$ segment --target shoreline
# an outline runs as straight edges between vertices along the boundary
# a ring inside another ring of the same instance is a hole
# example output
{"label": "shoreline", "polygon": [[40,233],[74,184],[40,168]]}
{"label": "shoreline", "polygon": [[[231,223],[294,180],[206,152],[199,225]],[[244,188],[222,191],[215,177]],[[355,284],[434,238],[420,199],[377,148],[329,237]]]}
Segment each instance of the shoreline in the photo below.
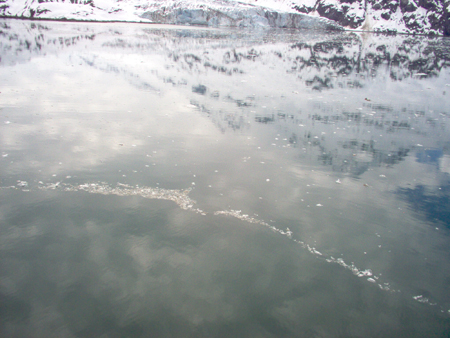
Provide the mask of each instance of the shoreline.
{"label": "shoreline", "polygon": [[[239,29],[242,27],[236,27],[224,26],[214,27],[206,25],[196,24],[178,24],[154,22],[150,21],[116,20],[92,20],[86,19],[86,20],[63,18],[49,18],[29,17],[7,16],[0,15],[0,19],[5,19],[29,21],[42,21],[68,23],[96,23],[100,24],[109,23],[127,23],[151,25],[162,25],[182,27],[217,29]],[[336,31],[357,33],[362,34],[366,33],[379,35],[392,36],[400,35],[401,36],[422,36],[430,38],[450,38],[450,37],[433,33],[407,33],[392,31],[375,31],[356,29],[349,29],[342,26],[342,30],[336,30]],[[322,29],[313,28],[309,29],[305,28],[300,29],[296,28],[282,28],[268,27],[268,29],[285,29],[301,31],[302,30],[320,30]],[[248,26],[241,29],[249,30]]]}

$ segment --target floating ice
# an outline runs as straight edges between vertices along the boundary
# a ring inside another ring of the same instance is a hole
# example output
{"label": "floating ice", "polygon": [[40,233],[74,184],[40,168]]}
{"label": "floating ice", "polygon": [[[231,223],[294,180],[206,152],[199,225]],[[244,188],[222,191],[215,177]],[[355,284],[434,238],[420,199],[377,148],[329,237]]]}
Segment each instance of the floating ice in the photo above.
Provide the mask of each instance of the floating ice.
{"label": "floating ice", "polygon": [[17,182],[17,186],[20,187],[28,187],[28,182],[26,181],[22,181],[18,180]]}
{"label": "floating ice", "polygon": [[[368,281],[373,283],[377,282],[375,280],[379,278],[379,277],[373,275],[373,273],[371,269],[367,269],[363,270],[359,269],[353,262],[351,264],[347,264],[342,258],[337,258],[337,259],[332,256],[328,257],[330,258],[326,258],[327,263],[334,263],[338,264],[346,269],[350,270],[353,274],[359,277],[374,277],[372,278],[368,278]],[[382,288],[383,290],[388,291],[394,292],[396,291],[389,289],[391,288]]]}
{"label": "floating ice", "polygon": [[286,234],[289,238],[293,238],[292,237],[293,232],[288,228],[287,227]]}
{"label": "floating ice", "polygon": [[382,290],[387,291],[391,291],[389,284],[390,283],[384,283],[384,285],[380,284],[378,284],[379,288]]}
{"label": "floating ice", "polygon": [[425,297],[422,296],[424,295],[419,295],[417,296],[413,296],[413,299],[421,303],[429,303],[429,299]]}
{"label": "floating ice", "polygon": [[77,191],[82,191],[94,194],[126,196],[139,196],[150,199],[159,199],[172,201],[176,203],[181,209],[193,211],[201,214],[205,214],[203,210],[193,207],[197,203],[188,196],[191,189],[179,190],[174,190],[158,188],[144,187],[134,187],[126,184],[118,183],[116,187],[113,187],[105,183],[95,183],[74,185],[57,182],[58,183],[39,186],[39,190],[48,190],[61,189],[64,191],[72,192]]}
{"label": "floating ice", "polygon": [[359,271],[357,274],[358,277],[371,276],[373,275],[372,270],[368,269],[362,271]]}
{"label": "floating ice", "polygon": [[221,211],[218,211],[214,212],[214,215],[222,215],[234,217],[243,221],[254,224],[258,224],[266,226],[274,232],[278,233],[285,236],[289,238],[292,238],[293,233],[288,227],[285,231],[273,226],[262,220],[252,217],[247,214],[242,214],[242,210],[225,210]]}
{"label": "floating ice", "polygon": [[323,256],[323,254],[317,250],[316,249],[315,247],[312,247],[307,244],[303,244],[304,247],[308,249],[309,252],[316,255]]}
{"label": "floating ice", "polygon": [[247,222],[257,224],[261,224],[267,226],[271,227],[270,226],[269,224],[261,220],[252,217],[246,214],[242,214],[242,210],[226,210],[222,211],[218,211],[214,212],[214,215],[222,215],[231,216]]}

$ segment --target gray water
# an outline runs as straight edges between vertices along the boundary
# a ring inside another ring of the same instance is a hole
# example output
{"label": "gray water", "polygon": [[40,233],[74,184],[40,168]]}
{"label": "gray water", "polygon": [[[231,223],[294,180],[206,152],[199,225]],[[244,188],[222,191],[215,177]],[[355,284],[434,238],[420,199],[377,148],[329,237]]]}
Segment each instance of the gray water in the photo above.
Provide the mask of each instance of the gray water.
{"label": "gray water", "polygon": [[450,39],[304,31],[243,31],[129,24],[63,23],[0,20],[0,337],[449,337],[450,326]]}

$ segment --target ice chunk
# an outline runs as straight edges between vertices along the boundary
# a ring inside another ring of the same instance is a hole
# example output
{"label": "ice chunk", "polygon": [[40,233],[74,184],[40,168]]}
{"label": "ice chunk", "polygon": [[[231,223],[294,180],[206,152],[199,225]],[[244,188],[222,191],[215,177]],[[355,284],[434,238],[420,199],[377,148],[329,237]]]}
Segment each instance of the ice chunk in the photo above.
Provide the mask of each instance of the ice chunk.
{"label": "ice chunk", "polygon": [[28,182],[26,181],[22,181],[18,180],[17,182],[17,186],[20,187],[28,187]]}

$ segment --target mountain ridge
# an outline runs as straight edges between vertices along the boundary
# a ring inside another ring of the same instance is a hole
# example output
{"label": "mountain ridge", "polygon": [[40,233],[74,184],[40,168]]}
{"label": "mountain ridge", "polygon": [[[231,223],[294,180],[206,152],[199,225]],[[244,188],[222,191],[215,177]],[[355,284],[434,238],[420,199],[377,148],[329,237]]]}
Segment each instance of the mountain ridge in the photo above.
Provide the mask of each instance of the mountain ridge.
{"label": "mountain ridge", "polygon": [[394,33],[439,35],[450,36],[450,0],[277,0],[202,0],[198,1],[188,0],[158,0],[150,2],[143,0],[0,0],[0,17],[39,19],[90,21],[117,21],[209,26],[214,27],[246,27],[255,28],[260,27],[304,29],[313,28],[338,30],[343,29]]}

